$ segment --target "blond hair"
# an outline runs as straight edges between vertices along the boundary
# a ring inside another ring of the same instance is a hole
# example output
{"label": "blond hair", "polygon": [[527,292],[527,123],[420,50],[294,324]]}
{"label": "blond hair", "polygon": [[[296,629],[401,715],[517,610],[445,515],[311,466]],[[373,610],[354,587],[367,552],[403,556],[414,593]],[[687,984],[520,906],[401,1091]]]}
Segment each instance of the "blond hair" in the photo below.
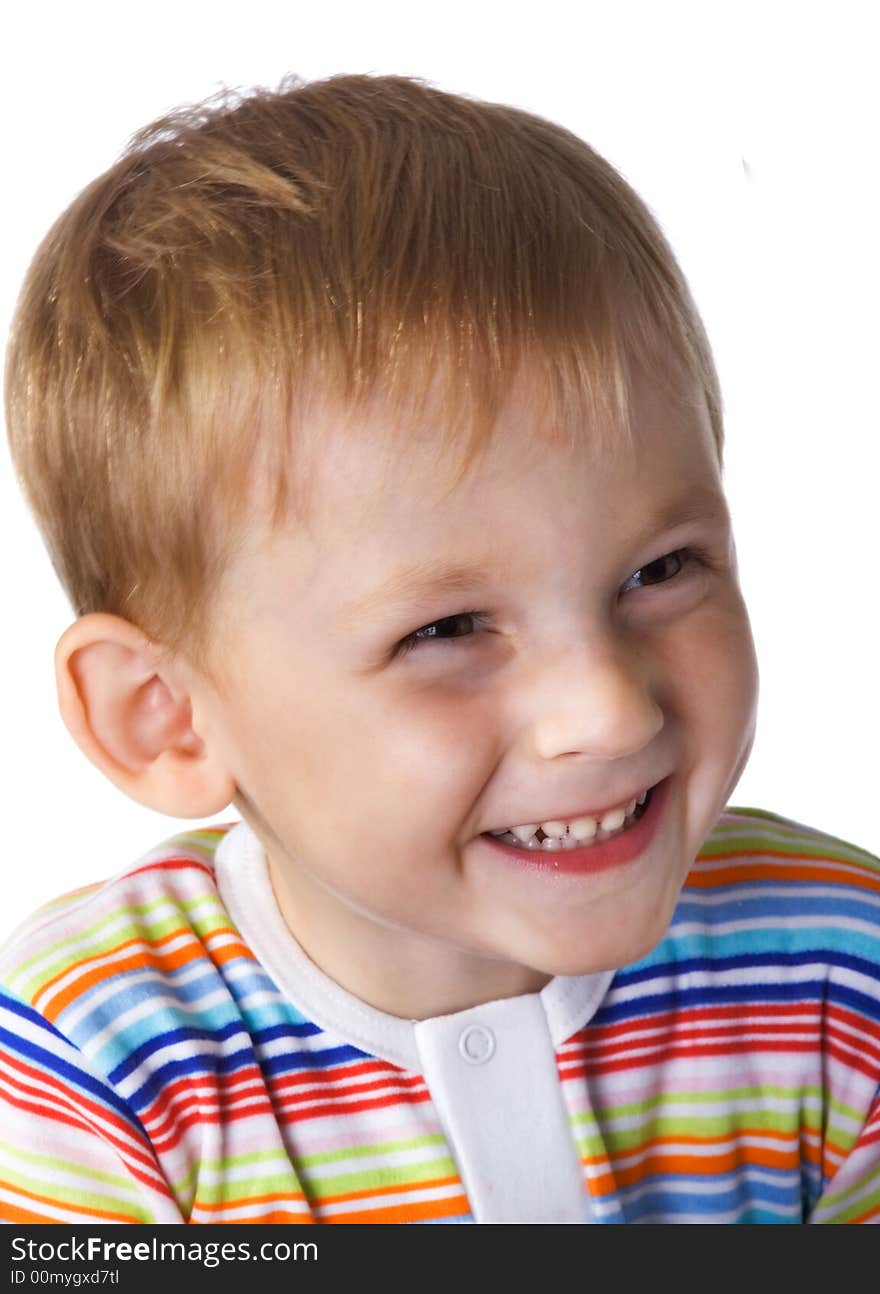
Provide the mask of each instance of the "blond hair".
{"label": "blond hair", "polygon": [[449,441],[464,444],[461,473],[487,441],[517,369],[527,359],[546,379],[548,435],[588,410],[625,435],[628,424],[628,374],[634,358],[668,378],[670,361],[703,391],[720,458],[723,441],[720,394],[710,348],[682,272],[648,208],[614,169],[573,133],[524,111],[443,92],[415,79],[347,74],[309,83],[290,77],[275,91],[228,93],[161,118],[135,136],[117,163],[82,192],[49,232],[30,267],[17,308],[7,360],[7,425],[13,461],[61,582],[77,615],[99,610],[126,617],[153,640],[209,669],[212,604],[238,540],[258,462],[272,491],[266,514],[278,526],[297,495],[293,415],[317,388],[355,408],[380,393],[404,428],[439,375]]}

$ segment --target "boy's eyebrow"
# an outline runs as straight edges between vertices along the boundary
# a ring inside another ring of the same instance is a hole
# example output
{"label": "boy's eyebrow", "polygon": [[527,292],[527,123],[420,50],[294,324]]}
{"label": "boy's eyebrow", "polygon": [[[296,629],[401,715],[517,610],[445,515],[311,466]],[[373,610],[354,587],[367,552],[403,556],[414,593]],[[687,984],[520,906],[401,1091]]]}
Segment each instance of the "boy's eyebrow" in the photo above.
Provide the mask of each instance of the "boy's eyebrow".
{"label": "boy's eyebrow", "polygon": [[[401,569],[346,610],[344,620],[348,625],[363,620],[378,612],[385,612],[423,597],[435,596],[439,594],[463,594],[487,583],[491,577],[484,564],[475,562],[449,562],[445,557],[416,563]],[[635,537],[634,547],[639,547],[653,536],[679,525],[701,521],[728,522],[728,511],[725,497],[716,490],[700,486],[688,494],[660,507]]]}
{"label": "boy's eyebrow", "polygon": [[396,606],[411,603],[422,597],[440,594],[462,594],[487,581],[487,571],[481,563],[451,563],[446,559],[433,559],[403,568],[382,584],[347,609],[344,619],[349,624],[368,619],[378,612],[387,612]]}
{"label": "boy's eyebrow", "polygon": [[685,494],[663,504],[652,514],[635,537],[634,546],[638,548],[654,536],[680,525],[697,522],[729,523],[729,511],[725,495],[716,488],[704,486],[694,486]]}

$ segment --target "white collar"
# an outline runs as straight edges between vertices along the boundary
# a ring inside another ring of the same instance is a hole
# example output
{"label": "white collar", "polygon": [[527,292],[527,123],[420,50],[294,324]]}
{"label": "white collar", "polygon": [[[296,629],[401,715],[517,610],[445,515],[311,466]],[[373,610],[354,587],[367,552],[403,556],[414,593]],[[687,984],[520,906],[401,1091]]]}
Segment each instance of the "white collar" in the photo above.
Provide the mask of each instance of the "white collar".
{"label": "white collar", "polygon": [[[216,849],[214,864],[219,893],[233,921],[256,957],[285,996],[313,1022],[365,1052],[410,1071],[419,1072],[420,1062],[415,1030],[418,1022],[391,1015],[368,1005],[334,982],[307,957],[284,922],[271,886],[265,854],[259,839],[244,820],[230,829]],[[556,976],[539,993],[525,996],[540,999],[554,1047],[560,1046],[591,1019],[603,998],[615,972],[611,970],[580,976]],[[512,1011],[521,999],[506,1000]]]}

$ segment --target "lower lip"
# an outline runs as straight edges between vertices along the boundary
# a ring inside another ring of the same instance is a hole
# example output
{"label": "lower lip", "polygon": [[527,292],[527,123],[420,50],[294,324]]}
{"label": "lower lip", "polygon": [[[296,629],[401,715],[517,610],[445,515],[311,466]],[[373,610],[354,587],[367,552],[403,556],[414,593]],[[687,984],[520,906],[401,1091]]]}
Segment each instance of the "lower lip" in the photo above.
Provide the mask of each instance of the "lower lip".
{"label": "lower lip", "polygon": [[572,849],[553,851],[519,849],[487,834],[481,837],[507,859],[525,868],[555,874],[581,874],[598,872],[621,866],[639,857],[649,846],[662,822],[669,797],[670,776],[653,788],[644,814],[626,830],[604,842],[589,844]]}

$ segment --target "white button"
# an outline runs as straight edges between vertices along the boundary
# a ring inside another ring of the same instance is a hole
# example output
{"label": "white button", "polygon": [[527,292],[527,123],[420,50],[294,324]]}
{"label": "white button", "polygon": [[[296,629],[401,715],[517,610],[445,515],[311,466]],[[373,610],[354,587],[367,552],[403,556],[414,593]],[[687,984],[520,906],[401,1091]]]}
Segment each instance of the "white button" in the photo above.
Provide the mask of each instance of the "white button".
{"label": "white button", "polygon": [[472,1064],[482,1064],[489,1060],[495,1051],[495,1039],[491,1030],[482,1026],[474,1025],[466,1028],[461,1034],[459,1040],[459,1049],[462,1056],[466,1061]]}

